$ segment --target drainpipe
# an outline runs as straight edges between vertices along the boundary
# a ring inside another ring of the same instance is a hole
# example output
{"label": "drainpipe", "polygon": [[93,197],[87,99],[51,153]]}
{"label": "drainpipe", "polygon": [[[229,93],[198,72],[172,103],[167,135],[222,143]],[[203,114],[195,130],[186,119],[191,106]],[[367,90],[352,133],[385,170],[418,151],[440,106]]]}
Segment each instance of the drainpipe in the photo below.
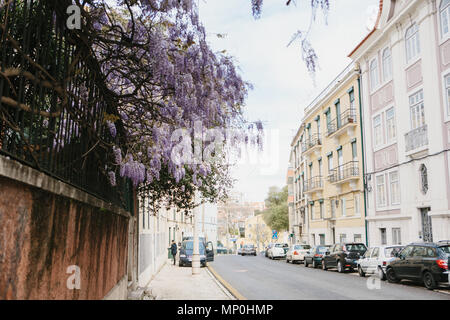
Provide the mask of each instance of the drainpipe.
{"label": "drainpipe", "polygon": [[363,123],[362,110],[361,85],[361,69],[359,69],[358,74],[358,96],[359,100],[360,118],[361,141],[362,167],[364,190],[364,210],[365,224],[366,246],[368,246],[368,230],[367,213],[366,196],[365,175],[365,161],[364,140]]}

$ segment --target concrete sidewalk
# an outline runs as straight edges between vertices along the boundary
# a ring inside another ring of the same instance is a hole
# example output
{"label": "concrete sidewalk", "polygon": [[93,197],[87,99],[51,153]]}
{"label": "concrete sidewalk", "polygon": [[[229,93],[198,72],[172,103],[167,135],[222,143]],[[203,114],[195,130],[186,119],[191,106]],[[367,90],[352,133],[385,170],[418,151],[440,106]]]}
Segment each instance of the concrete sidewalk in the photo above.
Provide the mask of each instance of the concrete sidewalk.
{"label": "concrete sidewalk", "polygon": [[154,299],[159,300],[233,300],[235,299],[214,277],[207,268],[201,268],[199,275],[193,276],[191,267],[180,267],[177,265],[173,265],[173,260],[168,260],[167,263],[149,284],[146,291],[151,293]]}

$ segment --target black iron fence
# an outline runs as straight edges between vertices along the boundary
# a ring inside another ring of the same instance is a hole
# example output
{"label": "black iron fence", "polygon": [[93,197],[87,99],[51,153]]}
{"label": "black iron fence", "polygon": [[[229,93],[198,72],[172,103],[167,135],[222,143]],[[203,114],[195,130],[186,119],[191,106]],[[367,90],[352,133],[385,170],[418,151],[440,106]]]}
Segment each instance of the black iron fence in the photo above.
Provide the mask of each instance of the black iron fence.
{"label": "black iron fence", "polygon": [[352,161],[341,165],[330,171],[328,178],[329,182],[333,183],[350,178],[359,176],[359,170],[358,161]]}
{"label": "black iron fence", "polygon": [[305,142],[303,142],[302,147],[302,152],[305,152],[310,149],[314,147],[322,144],[321,138],[319,134],[314,134],[307,138]]}
{"label": "black iron fence", "polygon": [[305,188],[304,186],[305,192],[320,188],[323,188],[323,180],[322,176],[316,176],[309,179],[305,182]]}
{"label": "black iron fence", "polygon": [[30,0],[9,0],[0,2],[0,153],[26,164],[105,200],[121,206],[130,211],[132,206],[132,188],[128,181],[117,176],[115,188],[110,184],[107,173],[106,164],[113,162],[111,148],[114,140],[123,137],[120,124],[117,125],[117,135],[113,138],[106,124],[106,118],[117,115],[112,98],[105,86],[99,85],[101,77],[100,66],[96,66],[90,52],[89,44],[78,40],[76,30],[67,30],[66,25],[66,9],[73,1],[58,0],[34,1]]}
{"label": "black iron fence", "polygon": [[328,136],[332,134],[345,126],[350,123],[357,123],[356,109],[354,108],[350,108],[348,109],[342,113],[336,118],[327,123],[327,134]]}

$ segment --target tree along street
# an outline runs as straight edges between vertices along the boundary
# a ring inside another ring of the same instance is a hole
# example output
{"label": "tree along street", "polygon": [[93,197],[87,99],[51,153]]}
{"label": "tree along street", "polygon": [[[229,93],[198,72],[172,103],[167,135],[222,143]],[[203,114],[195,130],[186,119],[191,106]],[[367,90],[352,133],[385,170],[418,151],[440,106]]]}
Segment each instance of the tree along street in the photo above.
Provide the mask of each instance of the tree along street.
{"label": "tree along street", "polygon": [[[271,260],[260,255],[254,256],[220,255],[216,257],[214,262],[209,263],[217,273],[247,299],[282,299],[286,300],[293,299],[331,299],[335,300],[362,299],[413,300],[417,299],[436,300],[450,300],[450,290],[448,286],[432,291],[427,290],[421,284],[404,281],[400,284],[392,284],[385,281],[375,282],[379,280],[367,277],[361,278],[356,272],[352,273],[348,272],[341,274],[334,270],[324,271],[318,268],[306,267],[302,264],[289,264],[284,260]],[[379,282],[379,289],[376,287]]]}

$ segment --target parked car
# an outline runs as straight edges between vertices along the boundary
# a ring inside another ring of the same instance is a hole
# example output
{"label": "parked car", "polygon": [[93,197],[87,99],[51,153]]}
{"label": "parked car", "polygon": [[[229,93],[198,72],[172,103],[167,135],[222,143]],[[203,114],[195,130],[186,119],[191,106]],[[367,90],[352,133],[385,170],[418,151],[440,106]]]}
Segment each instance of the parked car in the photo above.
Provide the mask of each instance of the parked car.
{"label": "parked car", "polygon": [[289,249],[289,244],[285,243],[283,243],[282,246],[284,250],[284,252],[286,255]]}
{"label": "parked car", "polygon": [[367,248],[364,243],[348,242],[346,243],[341,243],[333,245],[325,254],[322,258],[322,269],[326,270],[330,268],[337,268],[338,272],[343,273],[347,269],[353,271],[357,266],[357,261],[364,255],[367,250]]}
{"label": "parked car", "polygon": [[313,267],[314,268],[318,268],[316,267],[321,266],[323,256],[328,250],[329,252],[330,246],[328,245],[318,245],[308,250],[304,257],[304,263],[305,267],[308,267],[310,263]]}
{"label": "parked car", "polygon": [[228,252],[227,248],[226,248],[221,244],[218,243],[217,245],[217,249],[216,250],[217,254],[227,254]]}
{"label": "parked car", "polygon": [[[179,265],[180,267],[184,266],[188,266],[192,265],[193,245],[193,240],[187,240],[183,241],[179,251]],[[202,267],[205,267],[207,262],[206,255],[206,249],[203,242],[199,240],[199,245],[200,263]]]}
{"label": "parked car", "polygon": [[286,257],[286,251],[283,249],[285,248],[283,244],[277,243],[276,242],[268,251],[268,257],[271,259],[275,259],[279,258],[281,259]]}
{"label": "parked car", "polygon": [[265,251],[265,257],[268,257],[268,253],[271,248],[276,244],[274,243],[269,243],[266,248]]}
{"label": "parked car", "polygon": [[[214,249],[213,244],[211,241],[207,241],[205,236],[199,235],[199,242],[203,244],[203,245],[206,249],[206,253],[207,261],[212,262],[210,261],[214,261]],[[187,235],[183,236],[183,241],[193,241],[194,238],[193,235]]]}
{"label": "parked car", "polygon": [[247,244],[243,246],[241,255],[243,256],[246,255],[252,255],[256,256],[257,255],[256,251],[256,247],[252,244]]}
{"label": "parked car", "polygon": [[397,283],[404,279],[413,280],[419,280],[423,282],[426,288],[431,290],[437,287],[439,282],[449,282],[449,276],[448,261],[450,253],[450,244],[438,243],[411,243],[398,253],[396,259],[390,263],[386,270],[386,276],[388,281],[392,283]]}
{"label": "parked car", "polygon": [[286,261],[287,263],[292,262],[293,264],[299,262],[303,262],[308,251],[311,247],[309,245],[301,244],[293,244],[289,249],[286,254]]}
{"label": "parked car", "polygon": [[363,277],[367,274],[376,274],[382,280],[386,280],[386,268],[392,261],[396,259],[396,254],[402,250],[404,246],[397,245],[395,246],[377,246],[369,248],[361,259],[357,263],[357,267],[359,275]]}

